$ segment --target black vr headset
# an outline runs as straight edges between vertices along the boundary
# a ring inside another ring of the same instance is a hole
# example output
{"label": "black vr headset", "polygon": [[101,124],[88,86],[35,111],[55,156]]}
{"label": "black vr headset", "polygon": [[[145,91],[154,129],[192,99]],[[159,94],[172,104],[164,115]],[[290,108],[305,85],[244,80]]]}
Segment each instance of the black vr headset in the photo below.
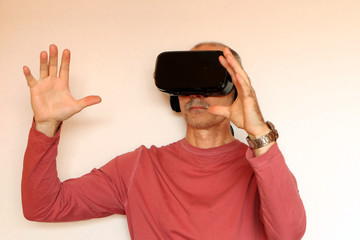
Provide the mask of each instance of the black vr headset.
{"label": "black vr headset", "polygon": [[155,79],[155,84],[159,90],[170,95],[170,103],[173,110],[180,113],[180,108],[178,96],[198,95],[209,96],[221,96],[229,94],[233,88],[233,83],[230,75],[223,66],[219,63],[219,56],[223,55],[222,51],[173,51],[169,52],[164,52],[158,55],[156,62],[154,77]]}

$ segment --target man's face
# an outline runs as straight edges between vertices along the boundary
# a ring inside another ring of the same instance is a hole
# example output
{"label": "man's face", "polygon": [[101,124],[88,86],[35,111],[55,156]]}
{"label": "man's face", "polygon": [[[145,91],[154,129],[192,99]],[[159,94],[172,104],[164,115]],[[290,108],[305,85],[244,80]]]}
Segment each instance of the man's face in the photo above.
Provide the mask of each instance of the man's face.
{"label": "man's face", "polygon": [[206,97],[199,95],[179,96],[180,108],[185,120],[189,126],[198,129],[207,129],[223,122],[228,119],[225,117],[208,113],[207,108],[214,105],[229,106],[233,103],[234,91],[229,94],[224,96],[210,97]]}
{"label": "man's face", "polygon": [[[210,97],[205,97],[201,95],[179,96],[180,108],[185,120],[189,126],[199,129],[206,129],[221,123],[228,119],[222,116],[215,115],[208,113],[207,108],[213,105],[229,106],[233,103],[234,97],[234,90],[229,94],[224,96]],[[203,51],[210,50],[218,50],[223,51],[224,48],[222,46],[206,45],[202,45],[199,47],[191,50]]]}

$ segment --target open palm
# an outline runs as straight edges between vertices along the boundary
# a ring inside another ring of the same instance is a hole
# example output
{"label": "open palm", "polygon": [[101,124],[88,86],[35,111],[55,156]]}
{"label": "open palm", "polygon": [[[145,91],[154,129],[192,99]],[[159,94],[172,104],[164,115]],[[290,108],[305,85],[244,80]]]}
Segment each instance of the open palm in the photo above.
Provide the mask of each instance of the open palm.
{"label": "open palm", "polygon": [[[50,53],[49,61],[47,60],[49,55],[45,51],[40,53],[40,77],[38,81],[33,77],[28,67],[24,66],[23,70],[29,86],[31,94],[31,103],[34,114],[34,117],[37,129],[45,133],[47,128],[57,129],[61,122],[69,118],[86,107],[99,103],[102,100],[97,96],[90,96],[77,100],[72,97],[69,88],[69,75],[70,55],[70,51],[66,49],[63,53],[61,63],[59,74],[58,73],[58,51],[56,45],[50,45],[49,53]],[[54,134],[46,134],[50,136]]]}

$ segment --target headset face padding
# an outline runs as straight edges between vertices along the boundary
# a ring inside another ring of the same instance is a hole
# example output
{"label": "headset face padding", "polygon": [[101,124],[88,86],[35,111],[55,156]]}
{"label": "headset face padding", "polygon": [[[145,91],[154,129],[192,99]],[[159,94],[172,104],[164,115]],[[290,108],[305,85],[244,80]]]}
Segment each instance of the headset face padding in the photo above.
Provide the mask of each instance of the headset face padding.
{"label": "headset face padding", "polygon": [[[179,100],[178,96],[170,96],[170,104],[173,111],[177,112],[181,112]],[[234,100],[235,101],[237,97],[237,92],[235,88],[233,89],[235,89]]]}
{"label": "headset face padding", "polygon": [[173,111],[177,112],[181,112],[180,105],[179,101],[178,96],[170,96],[170,104]]}

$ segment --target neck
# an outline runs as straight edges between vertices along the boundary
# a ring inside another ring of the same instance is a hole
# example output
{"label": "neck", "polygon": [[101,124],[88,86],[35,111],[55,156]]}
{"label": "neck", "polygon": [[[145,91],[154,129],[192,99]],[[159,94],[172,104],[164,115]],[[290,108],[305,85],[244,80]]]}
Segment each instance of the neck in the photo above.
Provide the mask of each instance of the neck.
{"label": "neck", "polygon": [[226,144],[231,142],[235,140],[236,139],[232,136],[229,124],[222,124],[206,129],[197,129],[190,126],[189,125],[187,126],[186,139],[189,144],[196,147],[205,149],[208,148],[218,147]]}

